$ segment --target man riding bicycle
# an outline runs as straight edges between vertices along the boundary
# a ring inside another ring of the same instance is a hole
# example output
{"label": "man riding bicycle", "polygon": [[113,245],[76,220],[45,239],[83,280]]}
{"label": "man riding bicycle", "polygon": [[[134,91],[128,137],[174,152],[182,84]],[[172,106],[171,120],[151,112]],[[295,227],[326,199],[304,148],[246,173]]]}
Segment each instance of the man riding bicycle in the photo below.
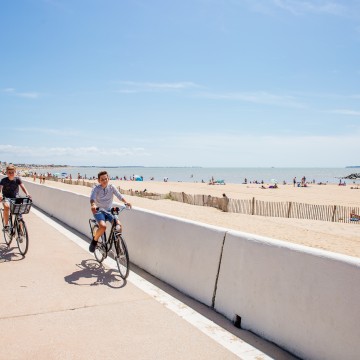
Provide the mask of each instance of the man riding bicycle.
{"label": "man riding bicycle", "polygon": [[5,230],[9,229],[8,228],[8,224],[10,212],[10,204],[9,199],[15,198],[19,197],[19,187],[21,188],[27,197],[31,198],[20,177],[15,177],[16,168],[13,164],[9,164],[6,169],[7,177],[1,179],[0,184],[0,201],[5,200],[3,201],[4,211],[4,218]]}
{"label": "man riding bicycle", "polygon": [[107,171],[102,171],[98,173],[98,180],[99,184],[94,187],[91,193],[90,198],[91,210],[99,226],[98,229],[94,235],[89,247],[89,251],[94,253],[97,243],[98,239],[103,235],[106,230],[106,221],[112,221],[114,216],[115,216],[118,225],[121,227],[121,225],[116,215],[112,215],[110,211],[113,203],[113,197],[114,195],[127,206],[131,208],[131,204],[127,202],[123,196],[116,188],[116,187],[109,183],[109,177]]}

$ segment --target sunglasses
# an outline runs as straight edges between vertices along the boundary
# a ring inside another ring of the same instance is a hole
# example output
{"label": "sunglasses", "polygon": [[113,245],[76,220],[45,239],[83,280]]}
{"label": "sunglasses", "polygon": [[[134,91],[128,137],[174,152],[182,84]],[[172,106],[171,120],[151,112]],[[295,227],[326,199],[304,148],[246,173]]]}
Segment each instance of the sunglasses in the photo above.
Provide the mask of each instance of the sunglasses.
{"label": "sunglasses", "polygon": [[15,174],[15,172],[13,171],[8,171],[7,173],[11,175],[11,174]]}

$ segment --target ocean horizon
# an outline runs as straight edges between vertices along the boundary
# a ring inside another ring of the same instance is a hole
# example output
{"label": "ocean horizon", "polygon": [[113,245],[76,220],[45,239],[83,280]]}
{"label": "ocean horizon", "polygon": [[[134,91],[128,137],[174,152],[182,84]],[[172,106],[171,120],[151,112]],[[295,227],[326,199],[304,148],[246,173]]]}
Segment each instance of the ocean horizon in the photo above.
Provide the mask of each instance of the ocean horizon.
{"label": "ocean horizon", "polygon": [[[110,178],[116,178],[129,180],[133,177],[142,177],[144,181],[154,180],[155,181],[164,181],[165,178],[170,182],[208,182],[212,179],[217,180],[222,180],[226,183],[232,183],[239,184],[244,183],[246,178],[248,183],[253,182],[258,182],[271,183],[275,182],[282,183],[292,183],[295,176],[298,182],[305,176],[307,181],[318,183],[331,183],[336,184],[344,177],[356,172],[357,167],[331,168],[311,167],[283,168],[271,167],[267,168],[261,167],[202,167],[198,166],[188,167],[161,167],[139,166],[72,166],[68,165],[59,167],[34,167],[32,170],[38,173],[49,173],[56,174],[63,177],[70,176],[75,180],[79,176],[86,179],[97,177],[98,172],[104,170],[108,171]],[[346,183],[358,183],[360,180],[347,180]]]}

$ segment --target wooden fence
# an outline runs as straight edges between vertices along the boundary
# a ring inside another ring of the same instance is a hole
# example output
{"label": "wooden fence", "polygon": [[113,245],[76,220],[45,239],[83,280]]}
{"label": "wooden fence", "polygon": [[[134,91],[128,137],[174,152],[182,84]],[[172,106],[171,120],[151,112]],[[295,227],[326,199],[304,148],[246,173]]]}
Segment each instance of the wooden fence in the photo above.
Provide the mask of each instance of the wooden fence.
{"label": "wooden fence", "polygon": [[243,214],[273,217],[293,218],[302,219],[349,223],[360,224],[360,217],[351,217],[351,213],[360,214],[360,207],[351,207],[335,205],[321,205],[292,202],[275,202],[256,200],[255,198],[249,199],[230,199],[226,197],[215,197],[203,195],[191,195],[183,193],[170,192],[166,198],[184,203],[201,206],[210,206],[226,212],[239,213]]}
{"label": "wooden fence", "polygon": [[[304,219],[347,223],[360,224],[360,207],[351,207],[335,205],[320,205],[292,202],[273,202],[257,200],[255,198],[249,199],[230,199],[225,196],[221,197],[215,197],[208,195],[190,195],[183,192],[171,192],[167,194],[161,194],[122,189],[118,189],[125,195],[137,196],[155,200],[168,199],[193,205],[214,207],[222,211],[242,214],[275,217]],[[82,179],[78,180],[50,178],[46,180],[61,181],[68,184],[79,185],[93,187],[96,182]],[[355,213],[355,217],[350,215]]]}

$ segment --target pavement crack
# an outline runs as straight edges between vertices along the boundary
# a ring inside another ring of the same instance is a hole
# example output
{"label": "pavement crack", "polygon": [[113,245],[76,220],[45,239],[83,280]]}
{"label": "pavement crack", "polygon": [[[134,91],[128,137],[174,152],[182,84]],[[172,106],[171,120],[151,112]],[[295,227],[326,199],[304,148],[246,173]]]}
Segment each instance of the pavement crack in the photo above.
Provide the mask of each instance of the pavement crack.
{"label": "pavement crack", "polygon": [[0,321],[3,320],[13,319],[20,318],[24,318],[28,317],[45,315],[50,314],[63,313],[71,311],[81,310],[89,308],[93,308],[103,306],[109,306],[114,304],[116,303],[111,303],[107,304],[103,304],[85,305],[76,307],[66,308],[67,309],[51,310],[47,311],[37,312],[26,314],[13,315],[5,316],[0,317]]}

